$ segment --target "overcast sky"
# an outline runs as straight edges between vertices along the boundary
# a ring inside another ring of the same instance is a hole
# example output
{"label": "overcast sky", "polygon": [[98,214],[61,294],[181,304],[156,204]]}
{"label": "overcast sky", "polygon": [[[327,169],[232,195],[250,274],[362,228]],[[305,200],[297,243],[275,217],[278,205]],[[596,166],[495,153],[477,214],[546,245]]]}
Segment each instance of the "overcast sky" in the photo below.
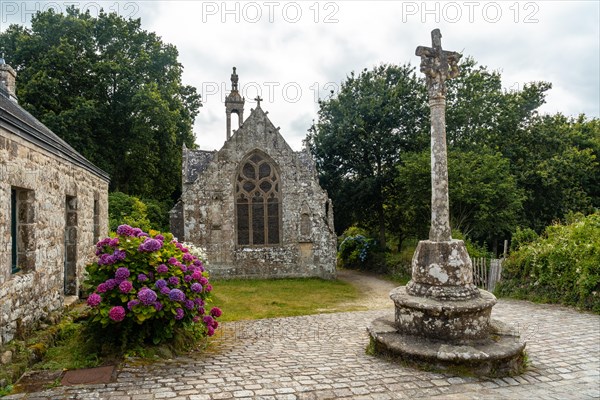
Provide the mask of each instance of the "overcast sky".
{"label": "overcast sky", "polygon": [[[430,31],[440,27],[443,36],[442,44],[445,49],[471,56],[480,64],[502,72],[503,85],[507,90],[521,88],[526,82],[547,81],[553,84],[541,112],[600,117],[600,1],[333,1],[94,1],[81,0],[78,5],[94,14],[100,6],[126,17],[141,18],[143,28],[157,33],[166,42],[174,44],[179,50],[179,59],[184,67],[183,83],[195,86],[202,95],[204,103],[194,127],[198,145],[205,150],[220,149],[225,139],[225,121],[224,96],[229,92],[231,68],[237,66],[240,88],[246,99],[245,117],[255,105],[254,98],[259,94],[264,100],[261,105],[292,147],[298,151],[318,110],[317,99],[336,89],[349,73],[384,63],[419,65],[419,58],[414,55],[417,45],[431,45]],[[51,7],[64,9],[75,1],[0,1],[0,30],[12,23],[28,23],[34,11]]]}

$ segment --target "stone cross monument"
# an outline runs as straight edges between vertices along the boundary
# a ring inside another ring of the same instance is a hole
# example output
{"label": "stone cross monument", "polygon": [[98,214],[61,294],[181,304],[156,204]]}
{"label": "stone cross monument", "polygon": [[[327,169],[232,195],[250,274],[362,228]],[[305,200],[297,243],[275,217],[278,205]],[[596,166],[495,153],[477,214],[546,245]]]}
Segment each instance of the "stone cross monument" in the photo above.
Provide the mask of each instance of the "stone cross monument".
{"label": "stone cross monument", "polygon": [[431,225],[429,237],[430,241],[451,241],[451,232],[449,220],[449,206],[446,142],[445,117],[445,98],[446,90],[445,81],[458,75],[458,62],[461,57],[459,53],[441,50],[441,34],[438,28],[432,32],[432,48],[420,46],[416,48],[416,55],[421,57],[421,72],[425,73],[429,97],[429,103],[431,111],[431,156],[432,208]]}
{"label": "stone cross monument", "polygon": [[395,306],[394,318],[381,318],[374,321],[368,328],[373,347],[376,352],[390,353],[406,361],[441,369],[455,368],[476,375],[498,376],[514,374],[522,370],[524,344],[504,325],[498,321],[491,320],[491,310],[496,301],[495,295],[479,289],[473,284],[472,263],[463,241],[452,239],[449,218],[448,176],[446,142],[445,111],[446,80],[458,76],[459,53],[442,50],[440,29],[436,29],[432,31],[432,47],[417,46],[416,55],[421,57],[421,71],[425,74],[431,112],[431,182],[432,186],[431,221],[429,240],[419,241],[412,260],[412,280],[404,287],[399,287],[391,291],[390,296]]}

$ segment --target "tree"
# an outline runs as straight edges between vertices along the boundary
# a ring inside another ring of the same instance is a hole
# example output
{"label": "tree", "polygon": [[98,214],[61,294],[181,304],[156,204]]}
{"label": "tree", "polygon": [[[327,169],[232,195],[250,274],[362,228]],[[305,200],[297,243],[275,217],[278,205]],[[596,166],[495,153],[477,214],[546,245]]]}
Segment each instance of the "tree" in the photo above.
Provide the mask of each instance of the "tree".
{"label": "tree", "polygon": [[512,171],[521,187],[526,191],[527,195],[524,205],[524,214],[525,224],[540,233],[553,222],[562,219],[570,212],[580,212],[588,214],[600,205],[600,170],[598,160],[600,153],[600,124],[597,119],[587,120],[583,115],[576,119],[557,114],[546,116],[540,116],[533,119],[530,124],[522,128],[509,140],[502,143],[502,151],[510,163]]}
{"label": "tree", "polygon": [[[518,188],[516,179],[511,173],[508,160],[499,153],[488,153],[451,149],[448,153],[448,165],[451,228],[458,230],[475,241],[493,244],[496,240],[508,237],[519,225],[524,197],[523,190]],[[407,232],[416,234],[418,237],[425,238],[429,229],[431,193],[430,151],[418,153],[407,153],[402,158],[402,165],[398,167],[398,174],[396,180],[396,197],[390,197],[392,200],[388,206],[392,215],[401,214],[390,227],[390,231],[402,237],[407,236]]]}
{"label": "tree", "polygon": [[393,181],[396,165],[402,151],[412,151],[426,145],[428,139],[423,127],[427,117],[425,105],[425,89],[419,82],[412,66],[379,65],[371,70],[366,69],[356,75],[353,71],[342,84],[338,95],[319,102],[319,118],[309,131],[307,142],[316,159],[322,185],[326,188],[332,198],[336,212],[336,227],[340,233],[354,222],[378,229],[380,246],[385,247],[386,216],[384,208],[386,191]]}
{"label": "tree", "polygon": [[13,24],[0,37],[0,46],[7,54],[8,61],[19,74],[17,93],[21,105],[91,161],[111,175],[111,190],[164,201],[171,201],[177,198],[181,189],[181,148],[184,143],[189,147],[194,147],[193,122],[200,106],[200,97],[194,88],[181,83],[182,65],[177,61],[178,51],[173,45],[163,43],[159,36],[141,29],[140,20],[126,20],[116,15],[101,12],[96,19],[71,7],[64,16],[51,10],[34,15],[29,29]]}

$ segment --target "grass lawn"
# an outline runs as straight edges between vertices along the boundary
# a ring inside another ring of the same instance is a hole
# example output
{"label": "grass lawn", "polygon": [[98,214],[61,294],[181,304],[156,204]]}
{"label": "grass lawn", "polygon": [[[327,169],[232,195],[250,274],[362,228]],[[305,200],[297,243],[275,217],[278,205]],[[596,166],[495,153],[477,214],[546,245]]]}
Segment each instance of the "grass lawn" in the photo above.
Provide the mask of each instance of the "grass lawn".
{"label": "grass lawn", "polygon": [[349,311],[357,309],[349,305],[345,310],[343,304],[360,298],[361,294],[359,290],[349,283],[311,278],[303,279],[243,280],[238,279],[228,280],[211,280],[214,290],[212,306],[218,306],[224,311],[219,321],[229,321],[303,315],[330,312]]}

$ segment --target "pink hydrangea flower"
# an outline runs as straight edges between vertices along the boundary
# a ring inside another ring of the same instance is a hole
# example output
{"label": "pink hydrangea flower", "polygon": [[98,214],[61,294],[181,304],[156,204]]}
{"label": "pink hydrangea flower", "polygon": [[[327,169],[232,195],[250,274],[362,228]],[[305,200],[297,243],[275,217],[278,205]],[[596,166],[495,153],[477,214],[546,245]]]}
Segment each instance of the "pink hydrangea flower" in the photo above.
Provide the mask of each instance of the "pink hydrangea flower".
{"label": "pink hydrangea flower", "polygon": [[95,307],[99,305],[102,300],[101,296],[95,293],[93,293],[88,297],[87,302],[87,304],[91,307]]}
{"label": "pink hydrangea flower", "polygon": [[133,288],[133,286],[131,282],[127,280],[125,280],[119,284],[119,290],[123,293],[129,293]]}
{"label": "pink hydrangea flower", "polygon": [[116,322],[120,322],[124,319],[126,314],[125,309],[121,306],[115,306],[114,308],[113,306],[109,312],[109,318],[114,321]]}

